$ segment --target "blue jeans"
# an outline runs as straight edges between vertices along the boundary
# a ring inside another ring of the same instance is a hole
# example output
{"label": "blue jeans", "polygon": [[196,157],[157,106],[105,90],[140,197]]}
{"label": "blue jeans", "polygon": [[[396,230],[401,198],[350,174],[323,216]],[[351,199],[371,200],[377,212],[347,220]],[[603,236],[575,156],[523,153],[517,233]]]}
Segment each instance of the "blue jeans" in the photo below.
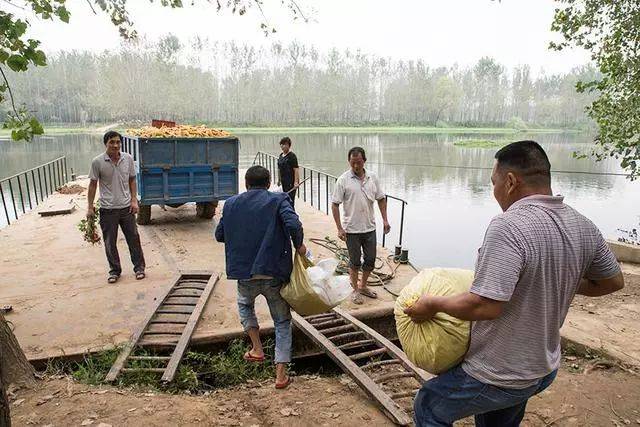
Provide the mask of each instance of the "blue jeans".
{"label": "blue jeans", "polygon": [[274,323],[275,335],[275,352],[274,363],[288,363],[291,361],[292,343],[291,316],[289,304],[284,300],[280,294],[282,283],[277,279],[259,279],[255,280],[238,280],[238,292],[237,299],[241,323],[245,331],[253,328],[258,329],[259,325],[255,313],[255,300],[258,295],[263,295],[267,302],[270,313]]}
{"label": "blue jeans", "polygon": [[551,384],[556,376],[557,370],[540,379],[537,383],[524,389],[502,388],[481,382],[468,375],[460,365],[424,383],[414,399],[414,415],[416,426],[452,426],[455,421],[475,414],[475,423],[477,427],[504,427],[519,426],[524,416],[527,402],[529,398],[541,392]]}

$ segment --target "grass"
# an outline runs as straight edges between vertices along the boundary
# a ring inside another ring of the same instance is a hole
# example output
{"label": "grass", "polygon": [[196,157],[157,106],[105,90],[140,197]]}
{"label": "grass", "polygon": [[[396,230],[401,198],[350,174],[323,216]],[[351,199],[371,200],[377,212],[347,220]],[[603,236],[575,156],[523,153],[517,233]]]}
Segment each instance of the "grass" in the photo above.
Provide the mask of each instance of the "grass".
{"label": "grass", "polygon": [[[264,344],[265,351],[267,358],[265,363],[250,363],[243,360],[243,355],[247,347],[243,340],[238,339],[231,342],[225,351],[216,354],[199,352],[188,352],[182,360],[173,382],[167,385],[160,383],[160,374],[144,372],[132,372],[122,373],[118,378],[116,383],[120,386],[143,386],[159,391],[174,393],[184,391],[197,392],[236,385],[252,380],[261,381],[275,377],[275,371],[272,363],[274,347],[272,340],[267,340]],[[78,382],[91,385],[101,384],[118,356],[120,349],[116,348],[98,353],[86,355],[80,362],[58,361],[50,361],[46,370],[46,374],[69,374]],[[151,361],[134,361],[127,367],[158,367]],[[151,353],[139,350],[135,355],[151,355]]]}
{"label": "grass", "polygon": [[464,140],[460,140],[454,143],[455,146],[467,148],[496,148],[501,147],[507,144],[512,141],[504,140],[499,140],[477,139],[466,139]]}

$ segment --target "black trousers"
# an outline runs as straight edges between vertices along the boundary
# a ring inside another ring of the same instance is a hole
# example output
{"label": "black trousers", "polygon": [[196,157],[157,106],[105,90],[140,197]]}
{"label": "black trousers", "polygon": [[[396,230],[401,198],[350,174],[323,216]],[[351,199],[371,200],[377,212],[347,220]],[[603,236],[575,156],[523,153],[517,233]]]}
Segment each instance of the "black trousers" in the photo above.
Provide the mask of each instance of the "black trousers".
{"label": "black trousers", "polygon": [[130,207],[120,209],[100,209],[100,225],[102,232],[106,254],[110,269],[109,274],[119,276],[122,271],[117,245],[118,231],[118,227],[122,228],[129,250],[132,263],[134,267],[134,272],[144,272],[145,268],[145,262],[138,231],[136,223],[135,215],[130,212]]}
{"label": "black trousers", "polygon": [[[365,233],[347,233],[346,238],[346,244],[348,251],[350,263],[350,267],[363,270],[364,271],[371,271],[375,269],[376,251],[376,230]],[[362,262],[362,255],[364,255],[364,262]]]}
{"label": "black trousers", "polygon": [[288,194],[290,198],[292,207],[295,209],[295,201],[297,189],[290,191],[293,187],[293,185],[286,185],[286,187],[283,183],[283,191],[286,192],[284,193],[289,192]]}

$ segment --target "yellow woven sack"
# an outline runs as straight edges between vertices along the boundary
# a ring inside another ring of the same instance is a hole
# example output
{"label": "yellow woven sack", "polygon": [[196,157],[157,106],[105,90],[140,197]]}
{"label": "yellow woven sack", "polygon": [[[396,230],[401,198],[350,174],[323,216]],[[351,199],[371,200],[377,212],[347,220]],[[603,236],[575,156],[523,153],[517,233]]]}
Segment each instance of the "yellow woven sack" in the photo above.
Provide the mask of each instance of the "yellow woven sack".
{"label": "yellow woven sack", "polygon": [[438,374],[458,364],[464,356],[468,348],[470,333],[470,322],[457,319],[444,313],[437,313],[431,320],[418,324],[411,321],[410,317],[403,312],[404,308],[411,305],[424,294],[439,296],[448,296],[463,293],[469,290],[473,280],[473,271],[458,269],[433,268],[422,270],[400,293],[395,303],[394,312],[398,336],[404,350],[410,360],[421,368],[433,374]]}
{"label": "yellow woven sack", "polygon": [[311,281],[305,269],[314,265],[307,257],[296,253],[294,260],[293,269],[289,284],[283,287],[280,292],[282,296],[289,304],[294,311],[301,315],[305,316],[319,314],[329,311],[331,307],[325,304],[315,292],[312,288]]}

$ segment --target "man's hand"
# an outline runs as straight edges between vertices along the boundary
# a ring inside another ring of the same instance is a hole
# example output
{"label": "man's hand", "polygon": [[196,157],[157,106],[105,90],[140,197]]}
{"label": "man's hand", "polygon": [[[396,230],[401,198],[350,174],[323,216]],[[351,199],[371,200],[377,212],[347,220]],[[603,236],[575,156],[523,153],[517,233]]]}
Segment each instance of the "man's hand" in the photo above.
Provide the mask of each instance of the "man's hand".
{"label": "man's hand", "polygon": [[86,215],[87,219],[91,219],[91,218],[95,217],[96,213],[95,214],[95,209],[93,206],[89,206],[87,210],[87,211]]}
{"label": "man's hand", "polygon": [[384,222],[383,220],[384,234],[388,234],[389,233],[391,228],[389,222],[385,220]]}
{"label": "man's hand", "polygon": [[139,204],[137,200],[135,199],[131,200],[130,213],[135,214],[137,214],[139,211]]}
{"label": "man's hand", "polygon": [[307,249],[304,243],[297,249],[298,254],[305,256],[307,252]]}
{"label": "man's hand", "polygon": [[340,240],[346,241],[346,232],[343,228],[339,228],[338,231],[338,236]]}
{"label": "man's hand", "polygon": [[404,313],[408,315],[414,323],[422,323],[433,318],[437,311],[433,306],[431,297],[427,295],[423,295],[412,305],[404,309]]}

